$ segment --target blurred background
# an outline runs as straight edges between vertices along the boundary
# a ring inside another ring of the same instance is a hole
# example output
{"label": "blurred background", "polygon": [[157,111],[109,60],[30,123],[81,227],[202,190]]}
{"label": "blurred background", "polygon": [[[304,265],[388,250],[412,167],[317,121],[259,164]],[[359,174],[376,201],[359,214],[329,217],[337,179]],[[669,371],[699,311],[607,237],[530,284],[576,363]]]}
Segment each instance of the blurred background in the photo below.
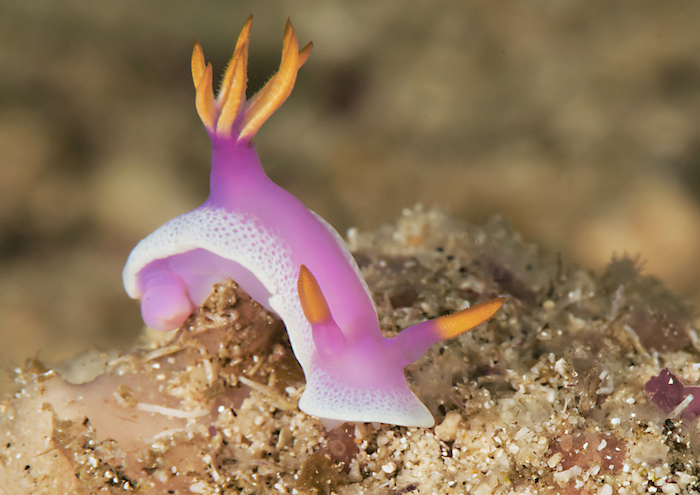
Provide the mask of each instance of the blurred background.
{"label": "blurred background", "polygon": [[417,202],[442,206],[459,219],[479,224],[495,213],[508,215],[526,240],[561,254],[564,260],[600,270],[614,254],[639,254],[647,274],[656,275],[677,293],[700,303],[700,2],[641,0],[534,0],[526,2],[450,1],[281,1],[84,0],[6,0],[0,3],[0,253],[0,390],[8,388],[7,371],[33,356],[50,363],[86,350],[126,347],[142,329],[138,304],[127,297],[121,285],[121,269],[133,245],[163,222],[200,204],[208,193],[209,141],[195,111],[189,64],[193,40],[198,37],[218,79],[233,51],[240,28],[248,15],[254,13],[249,72],[249,94],[258,89],[278,67],[284,21],[290,15],[301,44],[314,40],[314,53],[301,71],[292,97],[263,127],[255,140],[269,175],[344,233],[349,226],[372,229],[399,216],[401,209]]}

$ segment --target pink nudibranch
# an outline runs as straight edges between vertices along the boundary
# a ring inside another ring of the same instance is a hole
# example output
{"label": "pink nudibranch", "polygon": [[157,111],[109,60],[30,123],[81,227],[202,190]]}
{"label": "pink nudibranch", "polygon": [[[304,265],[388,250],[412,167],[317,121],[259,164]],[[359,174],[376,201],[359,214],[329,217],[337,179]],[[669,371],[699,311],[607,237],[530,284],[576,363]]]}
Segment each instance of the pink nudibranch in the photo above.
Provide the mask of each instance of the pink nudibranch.
{"label": "pink nudibranch", "polygon": [[261,126],[291,93],[299,69],[311,52],[311,42],[299,52],[297,39],[289,20],[285,26],[282,59],[278,72],[250,100],[245,100],[248,46],[252,18],[246,20],[216,98],[212,91],[212,65],[206,65],[199,43],[195,43],[192,61],[192,74],[196,90],[196,108],[213,144],[209,197],[199,208],[170,220],[139,243],[131,253],[123,272],[124,287],[132,298],[141,299],[142,316],[147,326],[160,330],[176,330],[210,295],[213,285],[232,278],[260,304],[284,320],[294,352],[303,369],[307,384],[299,403],[300,409],[331,424],[344,421],[379,422],[408,426],[433,426],[434,418],[408,387],[403,368],[418,359],[434,343],[458,335],[488,320],[503,304],[504,298],[498,298],[456,313],[408,327],[392,339],[382,337],[370,293],[355,261],[337,232],[326,222],[266,176],[251,140]]}

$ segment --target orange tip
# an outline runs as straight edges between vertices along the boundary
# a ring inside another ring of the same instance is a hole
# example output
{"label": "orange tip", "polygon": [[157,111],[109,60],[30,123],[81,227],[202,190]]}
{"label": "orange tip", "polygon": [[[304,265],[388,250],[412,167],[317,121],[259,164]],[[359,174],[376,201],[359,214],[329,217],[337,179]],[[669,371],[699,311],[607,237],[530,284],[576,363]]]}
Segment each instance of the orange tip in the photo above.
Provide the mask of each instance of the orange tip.
{"label": "orange tip", "polygon": [[505,297],[499,297],[495,299],[481,303],[452,314],[440,317],[434,320],[435,327],[440,338],[444,340],[457,336],[487,321],[501,308],[505,301]]}
{"label": "orange tip", "polygon": [[[206,128],[211,132],[215,129],[217,113],[214,103],[212,84],[212,65],[208,64],[203,68],[196,66],[193,61],[193,75],[200,70],[202,71],[201,77],[196,87],[196,108],[199,115]],[[195,55],[192,59],[195,60]]]}
{"label": "orange tip", "polygon": [[[252,20],[252,14],[246,21],[239,35],[234,53],[224,74],[217,96],[213,92],[211,64],[206,65],[201,45],[195,40],[192,57],[192,75],[196,92],[196,105],[198,113],[208,132],[223,137],[230,137],[237,140],[250,141],[268,118],[278,109],[291,93],[294,86],[299,68],[305,63],[311,52],[313,46],[310,42],[299,51],[297,38],[289,20],[285,24],[283,39],[283,52],[279,69],[268,81],[250,100],[246,101],[247,69],[248,53]],[[240,120],[237,129],[232,127]]]}
{"label": "orange tip", "polygon": [[278,109],[291,93],[294,86],[299,68],[307,60],[313,45],[307,44],[300,54],[297,38],[290,21],[287,19],[284,30],[283,39],[283,52],[279,69],[268,81],[250,100],[245,115],[241,124],[240,139],[249,140],[254,136],[265,121]]}
{"label": "orange tip", "polygon": [[308,268],[303,263],[300,267],[298,282],[298,291],[301,304],[304,313],[311,326],[321,323],[329,321],[331,318],[330,310],[317,281]]}

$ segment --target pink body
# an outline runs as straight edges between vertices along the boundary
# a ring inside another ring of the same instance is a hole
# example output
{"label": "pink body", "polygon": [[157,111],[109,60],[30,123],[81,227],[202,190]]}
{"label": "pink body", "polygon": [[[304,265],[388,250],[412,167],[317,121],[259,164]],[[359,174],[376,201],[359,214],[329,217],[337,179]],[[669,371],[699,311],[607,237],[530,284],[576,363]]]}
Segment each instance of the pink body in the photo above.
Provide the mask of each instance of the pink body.
{"label": "pink body", "polygon": [[[213,144],[210,195],[200,207],[168,222],[139,243],[129,256],[123,275],[125,288],[132,298],[141,298],[144,321],[153,328],[167,330],[178,328],[210,294],[213,284],[232,278],[255,299],[285,321],[293,349],[305,373],[306,387],[299,405],[303,411],[331,422],[354,421],[381,422],[412,426],[431,426],[434,421],[431,414],[407,386],[402,368],[416,359],[433,343],[445,337],[433,322],[426,322],[406,330],[394,339],[383,339],[369,291],[352,256],[336,231],[293,196],[272,182],[263,170],[251,139],[264,120],[284,101],[294,83],[296,71],[311,50],[306,48],[299,53],[290,24],[286,28],[283,60],[279,73],[251,100],[237,103],[235,116],[223,129],[219,123],[225,118],[227,101],[218,99],[211,105],[207,99],[212,72],[198,58],[198,44],[193,59],[193,74],[197,88],[198,108]],[[305,315],[298,287],[301,265],[307,267],[317,281],[332,316],[330,323],[311,324]],[[239,39],[229,83],[225,78],[220,95],[228,83],[240,94],[240,88],[235,87],[237,72],[247,59],[248,21]],[[275,98],[279,91],[287,93],[262,110],[260,100]]]}

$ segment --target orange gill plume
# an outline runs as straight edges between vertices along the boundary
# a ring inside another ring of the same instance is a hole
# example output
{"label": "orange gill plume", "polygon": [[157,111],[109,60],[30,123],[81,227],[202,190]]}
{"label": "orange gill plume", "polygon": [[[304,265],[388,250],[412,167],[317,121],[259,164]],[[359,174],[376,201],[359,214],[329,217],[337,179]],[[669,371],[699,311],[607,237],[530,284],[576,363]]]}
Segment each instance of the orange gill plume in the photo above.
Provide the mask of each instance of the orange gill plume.
{"label": "orange gill plume", "polygon": [[[247,79],[247,64],[252,14],[246,21],[239,35],[234,53],[226,70],[216,98],[213,92],[211,63],[206,65],[201,45],[195,40],[192,58],[192,75],[196,90],[196,105],[197,111],[208,132],[222,138],[231,137],[237,140],[250,141],[262,125],[282,104],[290,94],[294,86],[298,70],[308,58],[312,49],[311,41],[299,52],[297,39],[289,18],[286,22],[283,38],[283,52],[279,69],[262,88],[247,102],[245,98]],[[233,127],[239,116],[240,123],[235,134]]]}

